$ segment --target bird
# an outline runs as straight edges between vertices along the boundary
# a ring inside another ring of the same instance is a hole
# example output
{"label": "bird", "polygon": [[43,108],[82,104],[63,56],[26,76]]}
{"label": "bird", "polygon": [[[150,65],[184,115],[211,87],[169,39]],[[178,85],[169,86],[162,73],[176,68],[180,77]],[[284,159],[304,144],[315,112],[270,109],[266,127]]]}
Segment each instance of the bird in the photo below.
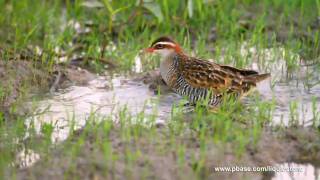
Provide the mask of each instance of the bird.
{"label": "bird", "polygon": [[270,77],[270,73],[260,74],[256,71],[252,70],[242,69],[226,65],[223,65],[210,61],[186,55],[181,46],[169,37],[165,36],[161,36],[154,41],[151,46],[145,49],[145,52],[157,54],[161,56],[160,68],[160,74],[165,83],[175,92],[181,96],[187,97],[190,105],[194,105],[201,101],[206,103],[211,108],[217,108],[223,101],[224,97],[231,96],[235,97],[237,99],[247,95],[248,92],[255,87],[257,83]]}

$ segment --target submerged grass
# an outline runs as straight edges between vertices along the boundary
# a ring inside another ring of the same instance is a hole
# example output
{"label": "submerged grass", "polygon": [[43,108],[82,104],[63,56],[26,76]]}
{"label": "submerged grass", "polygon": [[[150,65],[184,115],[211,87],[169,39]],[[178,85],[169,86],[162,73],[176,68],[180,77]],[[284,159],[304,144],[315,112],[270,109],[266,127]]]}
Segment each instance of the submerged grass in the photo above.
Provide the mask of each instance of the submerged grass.
{"label": "submerged grass", "polygon": [[[320,4],[318,0],[262,0],[256,1],[252,0],[206,1],[197,0],[179,1],[159,0],[151,1],[132,1],[128,0],[116,1],[102,1],[97,4],[80,0],[72,1],[48,1],[24,0],[10,1],[0,0],[0,61],[25,60],[43,64],[46,71],[51,72],[62,56],[67,58],[66,64],[72,63],[74,56],[85,56],[84,64],[88,65],[95,71],[100,73],[105,71],[104,64],[98,59],[106,59],[120,66],[117,70],[121,73],[131,73],[135,58],[141,49],[147,47],[153,39],[161,35],[170,35],[180,42],[187,52],[206,58],[214,58],[218,63],[232,64],[243,69],[254,61],[250,55],[244,56],[241,50],[245,43],[249,47],[256,47],[257,54],[265,55],[262,49],[276,47],[284,48],[286,53],[279,49],[271,63],[259,59],[259,64],[264,66],[267,72],[269,66],[279,61],[283,55],[289,70],[299,68],[299,59],[295,55],[299,54],[307,63],[319,63],[320,35]],[[266,125],[270,120],[275,104],[263,102],[256,98],[254,107],[245,107],[237,102],[227,102],[215,113],[208,113],[198,106],[194,113],[185,115],[181,111],[181,107],[173,107],[171,118],[166,128],[156,128],[154,116],[146,116],[143,111],[136,117],[131,117],[125,108],[118,113],[119,124],[112,123],[110,118],[98,123],[93,114],[85,127],[80,131],[72,132],[72,137],[57,147],[58,151],[51,151],[56,145],[51,142],[52,125],[43,125],[40,138],[33,128],[25,129],[24,117],[6,118],[5,114],[0,112],[0,177],[15,177],[18,170],[16,155],[22,149],[32,149],[40,154],[43,163],[48,167],[52,166],[52,152],[58,153],[59,157],[65,158],[65,164],[58,161],[55,165],[64,167],[65,174],[61,178],[81,178],[80,171],[97,173],[93,175],[87,174],[90,178],[103,177],[116,178],[123,172],[127,178],[141,177],[147,178],[161,175],[163,166],[177,170],[176,178],[199,178],[208,177],[208,158],[219,156],[214,153],[228,149],[240,159],[249,146],[257,144]],[[142,58],[144,71],[158,67],[158,62],[155,58]],[[293,102],[290,106],[292,125],[296,123],[297,105]],[[314,103],[314,128],[319,127],[319,112],[316,112],[317,103],[315,98]],[[0,99],[7,99],[6,87],[0,86]],[[157,166],[150,162],[158,160],[161,165]],[[21,90],[19,98],[29,91]],[[146,118],[151,123],[150,127],[145,125]],[[192,173],[185,172],[191,167]],[[31,136],[25,138],[27,131]]]}

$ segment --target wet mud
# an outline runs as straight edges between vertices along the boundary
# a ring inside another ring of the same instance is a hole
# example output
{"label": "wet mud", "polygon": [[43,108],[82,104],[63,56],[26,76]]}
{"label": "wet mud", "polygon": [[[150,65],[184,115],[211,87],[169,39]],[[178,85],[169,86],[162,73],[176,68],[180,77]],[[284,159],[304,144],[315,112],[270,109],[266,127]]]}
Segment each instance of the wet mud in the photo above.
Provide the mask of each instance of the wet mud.
{"label": "wet mud", "polygon": [[[297,172],[290,174],[287,172],[280,173],[270,172],[260,173],[262,172],[216,172],[215,167],[227,166],[258,167],[275,166],[282,163],[293,162],[307,166],[312,163],[315,173],[320,171],[319,167],[320,153],[320,139],[319,132],[301,127],[299,128],[289,128],[284,131],[268,130],[264,130],[261,138],[256,145],[252,144],[248,145],[244,154],[239,157],[235,155],[234,150],[237,147],[233,144],[226,144],[222,146],[214,143],[206,144],[206,153],[201,155],[200,143],[197,137],[192,133],[185,133],[185,137],[180,137],[176,142],[185,144],[187,148],[183,157],[184,163],[178,166],[178,152],[172,149],[172,145],[167,137],[166,127],[158,128],[158,138],[153,141],[143,135],[138,139],[134,140],[124,141],[121,137],[120,127],[114,125],[108,133],[103,132],[102,129],[98,129],[98,133],[83,132],[82,130],[77,131],[71,138],[71,141],[77,142],[78,138],[83,135],[88,136],[85,141],[79,148],[79,154],[74,158],[69,157],[65,148],[69,148],[63,144],[54,149],[49,157],[36,163],[33,167],[21,170],[18,175],[18,179],[42,179],[44,176],[47,179],[63,179],[66,172],[73,178],[96,179],[140,179],[144,178],[151,179],[195,179],[197,176],[195,172],[200,171],[201,179],[214,179],[218,178],[227,179],[270,179],[285,176],[289,176],[306,178],[312,176],[306,172],[301,173]],[[95,145],[98,138],[110,142],[112,151],[118,158],[109,162],[105,158],[103,150]],[[138,152],[141,154],[138,159],[132,162],[129,169],[126,159],[122,156],[129,150],[133,153]],[[199,170],[196,161],[201,156],[205,156],[203,164]],[[72,170],[71,165],[76,168]],[[159,150],[160,146],[163,151]]]}

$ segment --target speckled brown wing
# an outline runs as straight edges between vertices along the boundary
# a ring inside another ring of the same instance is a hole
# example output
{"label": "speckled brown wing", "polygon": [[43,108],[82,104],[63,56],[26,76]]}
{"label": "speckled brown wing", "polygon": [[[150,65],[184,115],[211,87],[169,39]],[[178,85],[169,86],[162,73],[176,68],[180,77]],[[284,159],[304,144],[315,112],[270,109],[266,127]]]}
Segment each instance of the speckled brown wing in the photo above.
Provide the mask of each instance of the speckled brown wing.
{"label": "speckled brown wing", "polygon": [[245,76],[258,75],[258,72],[253,70],[241,69],[236,68],[231,66],[225,65],[219,65],[221,68],[227,71],[233,71],[231,72],[242,74],[240,75]]}
{"label": "speckled brown wing", "polygon": [[255,86],[255,82],[252,80],[248,80],[244,77],[252,75],[257,75],[258,73],[254,71],[248,70],[242,70],[229,66],[223,66],[207,61],[185,56],[179,65],[179,68],[182,75],[189,84],[194,87],[203,88],[209,89],[216,93],[225,92],[225,91],[229,92],[233,92],[242,93],[249,90],[251,86]]}

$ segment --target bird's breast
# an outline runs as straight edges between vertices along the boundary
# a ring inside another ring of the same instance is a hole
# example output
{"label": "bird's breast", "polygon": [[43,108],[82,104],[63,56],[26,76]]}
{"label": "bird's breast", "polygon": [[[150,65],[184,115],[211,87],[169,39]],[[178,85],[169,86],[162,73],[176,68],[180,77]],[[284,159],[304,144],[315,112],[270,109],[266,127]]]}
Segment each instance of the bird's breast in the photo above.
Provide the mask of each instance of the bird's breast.
{"label": "bird's breast", "polygon": [[163,60],[162,60],[160,64],[160,73],[163,79],[166,83],[166,84],[172,88],[173,88],[175,79],[177,72],[177,70],[174,64],[174,62],[172,58],[167,58]]}

